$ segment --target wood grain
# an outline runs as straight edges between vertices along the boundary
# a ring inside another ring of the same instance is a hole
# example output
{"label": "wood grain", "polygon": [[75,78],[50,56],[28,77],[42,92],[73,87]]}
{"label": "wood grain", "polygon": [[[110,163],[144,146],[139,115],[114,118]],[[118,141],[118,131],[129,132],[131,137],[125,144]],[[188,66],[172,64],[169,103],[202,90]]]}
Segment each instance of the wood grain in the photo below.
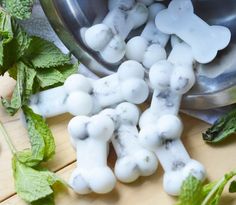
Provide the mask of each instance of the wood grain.
{"label": "wood grain", "polygon": [[[73,205],[105,205],[109,204],[120,205],[132,204],[139,205],[171,205],[175,203],[175,199],[165,194],[162,188],[162,178],[163,172],[160,166],[158,170],[152,177],[140,178],[137,182],[126,185],[118,182],[115,190],[109,194],[101,195],[92,194],[85,196],[79,196],[75,194],[71,190],[57,189],[56,200],[56,205],[64,205],[68,204]],[[226,172],[232,169],[236,168],[236,138],[232,137],[221,144],[216,146],[211,146],[203,142],[201,138],[202,131],[206,130],[209,125],[201,121],[185,115],[181,115],[185,128],[182,139],[187,149],[193,158],[199,160],[206,166],[208,173],[208,179],[213,180],[218,179]],[[47,120],[54,134],[57,147],[56,155],[54,159],[46,165],[52,170],[56,171],[61,177],[67,180],[75,166],[75,152],[70,145],[66,125],[71,117],[68,114]],[[0,135],[0,201],[2,205],[25,205],[25,203],[15,194],[11,168],[11,154],[6,144]],[[7,130],[12,138],[14,143],[19,150],[27,148],[29,144],[26,131],[19,119],[19,114],[15,117],[9,117],[0,106],[0,119],[4,124]],[[15,83],[6,76],[4,78],[0,77],[0,96],[10,96]],[[225,194],[220,205],[236,205],[235,195]],[[112,166],[115,162],[115,155],[113,151],[109,157],[109,164]]]}

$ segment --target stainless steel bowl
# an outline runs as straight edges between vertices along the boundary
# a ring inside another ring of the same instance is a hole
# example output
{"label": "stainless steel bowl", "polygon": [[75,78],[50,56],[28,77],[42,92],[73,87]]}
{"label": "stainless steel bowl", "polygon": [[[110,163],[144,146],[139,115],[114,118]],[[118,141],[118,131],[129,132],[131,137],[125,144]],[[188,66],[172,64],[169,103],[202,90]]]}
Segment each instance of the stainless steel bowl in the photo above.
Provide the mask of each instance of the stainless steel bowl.
{"label": "stainless steel bowl", "polygon": [[[95,22],[101,21],[107,12],[107,0],[40,0],[43,8],[52,26],[62,41],[75,56],[86,66],[99,76],[105,76],[115,72],[119,64],[109,64],[105,62],[100,58],[99,54],[87,48],[84,44],[81,38],[80,31],[81,27],[89,27]],[[184,97],[182,105],[183,108],[200,109],[207,109],[227,105],[236,102],[236,87],[236,72],[232,72],[228,73],[224,73],[216,78],[211,79],[200,75],[197,76],[197,82],[193,89],[188,93]],[[215,61],[210,64],[211,65],[217,67],[222,58],[224,59],[231,53],[236,51],[236,47],[234,45],[236,42],[236,0],[193,0],[196,13],[210,24],[224,25],[231,29],[232,37],[231,46],[220,53]],[[228,64],[224,66],[236,67],[236,57],[230,60],[232,61],[230,65]]]}

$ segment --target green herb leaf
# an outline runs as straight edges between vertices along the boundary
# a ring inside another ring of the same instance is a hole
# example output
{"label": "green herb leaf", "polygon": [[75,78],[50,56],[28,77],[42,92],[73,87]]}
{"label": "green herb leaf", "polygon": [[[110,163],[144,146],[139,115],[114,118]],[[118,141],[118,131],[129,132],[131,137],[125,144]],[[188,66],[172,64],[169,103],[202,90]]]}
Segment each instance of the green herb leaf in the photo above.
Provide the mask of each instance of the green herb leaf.
{"label": "green herb leaf", "polygon": [[3,42],[3,44],[6,44],[10,42],[13,38],[13,33],[11,21],[11,16],[6,12],[4,10],[0,8],[0,32],[1,42]]}
{"label": "green herb leaf", "polygon": [[46,178],[40,172],[31,168],[26,166],[17,160],[16,156],[14,156],[13,161],[13,172],[15,181],[15,185],[16,191],[19,196],[26,201],[30,203],[46,197],[52,194],[53,192]]}
{"label": "green herb leaf", "polygon": [[[178,203],[175,205],[218,205],[220,201],[223,191],[228,182],[235,176],[236,176],[236,172],[234,171],[224,175],[224,177],[217,181],[209,183],[210,184],[203,185],[203,182],[202,182],[191,176],[190,176],[184,181]],[[232,182],[230,188],[232,192],[236,192],[236,182]]]}
{"label": "green herb leaf", "polygon": [[49,68],[51,69],[39,70],[37,72],[37,79],[39,84],[41,88],[45,88],[55,86],[55,85],[58,86],[62,85],[65,80],[64,76],[57,70],[53,68]]}
{"label": "green herb leaf", "polygon": [[206,132],[202,134],[205,141],[213,143],[217,143],[220,142],[225,139],[231,135],[236,132],[236,110],[234,110],[232,111],[221,118],[215,122],[213,126],[206,131]]}
{"label": "green herb leaf", "polygon": [[232,181],[229,188],[229,192],[232,193],[236,193],[236,181],[234,181],[236,180]]}
{"label": "green herb leaf", "polygon": [[12,25],[14,34],[15,46],[16,51],[17,59],[18,60],[24,55],[26,51],[29,47],[32,39],[23,29],[21,25],[20,25],[14,20],[12,20]]}
{"label": "green herb leaf", "polygon": [[66,64],[70,64],[70,55],[66,55],[61,52],[54,44],[41,38],[37,37],[32,37],[32,40],[28,49],[25,55],[25,58],[31,61],[31,62],[35,68],[39,68],[44,69],[48,68],[61,66]]}
{"label": "green herb leaf", "polygon": [[74,63],[76,64],[70,64],[62,66],[61,66],[57,68],[59,72],[63,75],[64,79],[67,79],[69,76],[78,72],[78,69],[79,63]]}
{"label": "green herb leaf", "polygon": [[31,12],[32,12],[32,8],[34,1],[35,0],[3,0],[3,3],[8,12],[13,16],[17,18],[22,20],[25,19],[30,18]]}
{"label": "green herb leaf", "polygon": [[27,124],[28,130],[29,135],[32,148],[32,155],[34,159],[37,159],[41,161],[46,161],[50,159],[55,153],[55,144],[53,136],[51,131],[48,127],[44,119],[39,115],[34,113],[29,107],[25,106],[23,106],[23,110]]}
{"label": "green herb leaf", "polygon": [[38,166],[41,162],[43,160],[40,160],[39,156],[38,158],[34,156],[33,155],[32,151],[29,149],[25,149],[25,150],[17,152],[16,155],[17,158],[20,162],[28,167],[34,167]]}
{"label": "green herb leaf", "polygon": [[42,199],[40,199],[31,203],[31,205],[55,205],[54,200],[54,195],[52,194]]}
{"label": "green herb leaf", "polygon": [[2,9],[0,9],[0,45],[0,75],[2,75],[6,72],[8,68],[6,65],[5,59],[4,59],[6,54],[4,51],[4,49],[8,43],[12,41],[13,37],[13,34],[11,22],[11,16],[8,14]]}
{"label": "green herb leaf", "polygon": [[45,176],[47,180],[50,185],[52,186],[58,183],[59,184],[63,185],[64,186],[68,186],[68,185],[64,180],[59,177],[54,173],[47,170],[48,169],[41,169],[43,168],[39,169],[44,176],[44,178]]}
{"label": "green herb leaf", "polygon": [[[236,175],[236,172],[232,172],[225,174],[224,177],[217,182],[211,183],[212,188],[208,193],[205,199],[204,200],[202,205],[215,205],[219,204],[223,191],[228,182]],[[209,188],[209,185],[205,185],[208,186]],[[204,190],[206,190],[205,188]]]}
{"label": "green herb leaf", "polygon": [[10,115],[14,115],[19,109],[21,106],[23,101],[22,97],[23,97],[24,90],[25,76],[25,69],[24,64],[20,63],[17,67],[18,67],[17,72],[17,82],[10,102],[7,100],[2,98],[2,103],[6,110]]}
{"label": "green herb leaf", "polygon": [[184,181],[184,182],[181,189],[181,193],[179,197],[179,199],[177,205],[200,205],[203,199],[202,190],[203,186],[202,182],[195,178],[196,177],[190,176]]}
{"label": "green herb leaf", "polygon": [[27,105],[30,97],[31,96],[34,82],[34,79],[36,75],[36,71],[30,68],[23,63],[21,62],[20,62],[16,65],[17,71],[17,81],[12,97],[10,102],[7,100],[2,98],[2,103],[6,110],[10,115],[14,115],[23,105]]}

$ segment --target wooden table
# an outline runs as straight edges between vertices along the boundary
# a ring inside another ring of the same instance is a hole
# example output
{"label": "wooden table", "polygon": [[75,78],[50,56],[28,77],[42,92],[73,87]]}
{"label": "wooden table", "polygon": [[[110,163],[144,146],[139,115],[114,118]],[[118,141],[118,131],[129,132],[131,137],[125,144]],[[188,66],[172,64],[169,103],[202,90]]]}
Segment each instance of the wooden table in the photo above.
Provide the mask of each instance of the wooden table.
{"label": "wooden table", "polygon": [[[132,204],[137,205],[170,205],[174,204],[176,199],[165,194],[162,188],[162,178],[163,172],[161,166],[153,176],[142,178],[131,184],[122,184],[118,182],[116,188],[112,193],[105,195],[100,195],[92,194],[85,196],[79,196],[75,194],[70,190],[59,190],[56,194],[56,205],[103,205],[107,204],[120,205]],[[208,179],[213,180],[218,179],[226,172],[236,168],[236,138],[232,137],[219,145],[212,146],[205,144],[201,138],[201,133],[206,130],[209,125],[201,121],[185,115],[181,115],[185,126],[184,132],[182,138],[184,144],[192,157],[200,161],[206,166],[208,173]],[[75,166],[75,152],[71,146],[69,141],[68,134],[66,129],[68,121],[71,117],[67,114],[56,118],[49,119],[48,122],[54,134],[57,147],[56,156],[46,165],[63,178],[67,180]],[[0,204],[5,205],[22,205],[26,204],[15,194],[11,165],[11,153],[1,135],[0,138]],[[26,130],[22,125],[19,119],[19,115],[9,117],[0,106],[0,120],[3,122],[15,145],[20,150],[29,147],[29,143]],[[10,95],[14,86],[15,82],[7,76],[0,78],[0,96],[6,96]],[[220,205],[236,205],[236,195],[232,195],[225,193]],[[113,151],[109,157],[110,166],[114,166],[115,156]]]}

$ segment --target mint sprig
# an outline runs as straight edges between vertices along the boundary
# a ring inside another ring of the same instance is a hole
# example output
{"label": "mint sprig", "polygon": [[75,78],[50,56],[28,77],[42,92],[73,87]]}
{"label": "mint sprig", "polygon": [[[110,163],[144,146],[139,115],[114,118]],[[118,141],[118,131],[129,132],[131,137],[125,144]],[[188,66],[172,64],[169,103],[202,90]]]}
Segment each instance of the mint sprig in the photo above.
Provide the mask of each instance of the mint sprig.
{"label": "mint sprig", "polygon": [[202,134],[205,141],[211,143],[216,143],[220,142],[229,137],[236,132],[236,111],[235,109],[233,110],[217,120],[213,125],[213,126],[209,128],[206,132]]}
{"label": "mint sprig", "polygon": [[[220,201],[223,191],[225,187],[232,179],[232,178],[236,176],[236,170],[229,173],[225,174],[222,178],[217,181],[206,184],[205,184],[194,177],[193,176],[189,176],[184,182],[182,186],[181,193],[179,197],[179,199],[176,205],[218,205]],[[236,182],[232,181],[230,185],[229,192],[232,193],[236,192]]]}
{"label": "mint sprig", "polygon": [[4,9],[0,9],[0,75],[2,75],[8,71],[11,77],[17,80],[16,86],[11,99],[2,98],[2,103],[6,110],[10,115],[14,115],[22,106],[27,105],[31,95],[39,91],[55,87],[62,85],[68,76],[69,75],[75,73],[78,65],[71,64],[71,58],[70,54],[63,54],[54,44],[39,37],[32,37],[25,33],[21,26],[17,23],[13,17],[8,14]]}
{"label": "mint sprig", "polygon": [[55,145],[53,137],[50,130],[47,127],[46,123],[42,117],[34,113],[31,109],[27,107],[23,107],[29,129],[29,134],[31,145],[31,149],[27,149],[22,151],[17,151],[1,122],[0,123],[0,135],[2,135],[4,139],[7,143],[12,153],[13,157],[12,162],[13,174],[15,181],[15,188],[18,195],[27,202],[33,205],[42,204],[49,204],[54,205],[54,192],[53,188],[54,184],[59,183],[63,185],[63,186],[67,186],[66,182],[65,182],[53,173],[46,169],[41,167],[41,162],[49,160],[54,155],[55,151]]}
{"label": "mint sprig", "polygon": [[1,3],[10,14],[16,18],[23,20],[24,19],[30,18],[34,1],[35,0],[2,0]]}

